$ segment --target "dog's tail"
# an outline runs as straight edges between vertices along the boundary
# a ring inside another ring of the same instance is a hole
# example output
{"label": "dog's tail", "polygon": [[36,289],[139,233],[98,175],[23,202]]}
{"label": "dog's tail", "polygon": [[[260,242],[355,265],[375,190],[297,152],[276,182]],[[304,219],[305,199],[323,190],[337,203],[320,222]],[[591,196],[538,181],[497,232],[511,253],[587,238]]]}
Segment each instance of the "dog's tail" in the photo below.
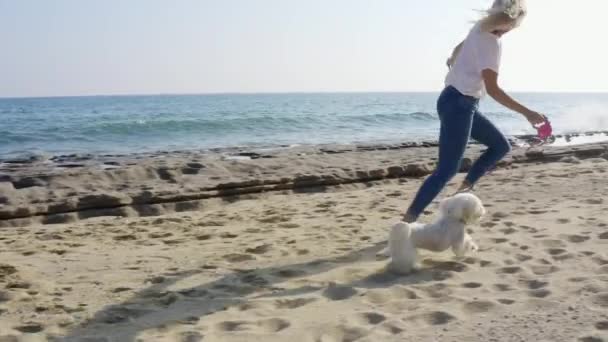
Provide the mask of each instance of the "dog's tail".
{"label": "dog's tail", "polygon": [[398,273],[410,273],[413,269],[415,265],[417,252],[412,240],[411,239],[411,227],[407,223],[401,222],[393,226],[389,235],[389,250],[391,258],[391,262],[389,265],[390,269]]}

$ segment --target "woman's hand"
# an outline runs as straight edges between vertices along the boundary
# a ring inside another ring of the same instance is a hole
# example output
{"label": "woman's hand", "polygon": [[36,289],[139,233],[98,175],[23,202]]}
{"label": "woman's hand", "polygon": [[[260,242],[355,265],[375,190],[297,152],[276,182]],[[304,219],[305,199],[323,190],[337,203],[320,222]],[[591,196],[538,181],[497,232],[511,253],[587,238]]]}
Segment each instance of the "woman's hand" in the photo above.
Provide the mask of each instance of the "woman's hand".
{"label": "woman's hand", "polygon": [[534,111],[530,111],[525,114],[524,115],[529,122],[530,122],[532,126],[536,127],[538,125],[543,123],[547,120],[546,116]]}

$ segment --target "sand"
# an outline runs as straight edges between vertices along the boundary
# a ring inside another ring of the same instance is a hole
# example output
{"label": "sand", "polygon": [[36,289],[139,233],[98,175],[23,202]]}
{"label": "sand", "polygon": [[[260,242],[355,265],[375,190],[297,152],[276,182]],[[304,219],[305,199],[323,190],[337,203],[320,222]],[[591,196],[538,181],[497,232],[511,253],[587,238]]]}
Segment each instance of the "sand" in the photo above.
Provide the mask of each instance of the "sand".
{"label": "sand", "polygon": [[[159,167],[153,157],[111,170],[99,170],[98,165],[84,165],[59,172],[47,165],[13,165],[3,170],[12,180],[4,183],[4,216],[29,207],[27,216],[3,219],[0,241],[0,341],[320,341],[608,341],[608,195],[606,146],[593,145],[566,150],[515,151],[506,164],[485,178],[476,191],[489,212],[471,232],[481,251],[462,260],[448,253],[422,253],[421,270],[408,276],[396,276],[384,270],[387,262],[375,256],[384,246],[389,227],[397,220],[424,178],[405,171],[429,168],[435,151],[431,148],[296,154],[283,152],[264,159],[240,160],[215,156],[174,156],[167,172],[176,178],[164,184],[146,171]],[[43,214],[52,205],[95,194],[94,215],[85,215],[76,203],[62,214],[70,219],[55,221]],[[160,198],[162,190],[170,193],[162,203],[135,204],[129,201],[141,186],[149,186],[150,198]],[[202,198],[201,193],[230,182],[241,184],[230,189],[250,189],[237,197],[218,194]],[[171,173],[181,164],[200,162],[196,175]],[[258,189],[266,179],[282,179],[293,187]],[[14,185],[27,176],[47,183],[16,189]],[[111,202],[114,209],[121,208],[119,217],[98,199],[111,195],[122,200]],[[201,199],[187,198],[189,205],[176,205],[179,194],[196,194]],[[429,222],[438,211],[433,204],[421,220]],[[309,185],[293,186],[293,179],[306,176]],[[261,185],[243,186],[246,179],[262,179]],[[332,174],[334,186],[321,182],[324,174]],[[455,191],[460,174],[442,195]],[[404,166],[400,175],[388,172],[389,167]],[[370,179],[373,170],[386,170]],[[157,210],[144,210],[144,205],[156,206]],[[132,178],[116,177],[116,171]],[[357,172],[367,171],[367,179]]]}

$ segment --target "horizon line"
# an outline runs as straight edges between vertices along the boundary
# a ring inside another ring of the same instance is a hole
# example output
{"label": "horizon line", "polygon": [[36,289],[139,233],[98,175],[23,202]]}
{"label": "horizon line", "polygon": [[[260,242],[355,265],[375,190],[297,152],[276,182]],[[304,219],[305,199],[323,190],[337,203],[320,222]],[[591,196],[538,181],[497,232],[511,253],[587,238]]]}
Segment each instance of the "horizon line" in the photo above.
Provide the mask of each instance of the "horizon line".
{"label": "horizon line", "polygon": [[[438,93],[442,90],[422,90],[408,91],[404,90],[380,91],[343,91],[337,90],[335,91],[268,91],[252,92],[246,91],[242,92],[236,91],[202,92],[168,93],[118,93],[71,95],[49,95],[27,96],[0,96],[1,100],[22,99],[43,99],[66,98],[101,97],[142,97],[165,96],[201,96],[234,95],[307,95],[315,95],[326,94],[328,95],[337,94],[426,94]],[[520,94],[524,93],[531,94],[608,94],[608,90],[602,91],[595,90],[591,91],[582,91],[578,90],[570,91],[541,91],[535,90],[531,91],[521,90],[515,91],[508,91],[509,93]]]}

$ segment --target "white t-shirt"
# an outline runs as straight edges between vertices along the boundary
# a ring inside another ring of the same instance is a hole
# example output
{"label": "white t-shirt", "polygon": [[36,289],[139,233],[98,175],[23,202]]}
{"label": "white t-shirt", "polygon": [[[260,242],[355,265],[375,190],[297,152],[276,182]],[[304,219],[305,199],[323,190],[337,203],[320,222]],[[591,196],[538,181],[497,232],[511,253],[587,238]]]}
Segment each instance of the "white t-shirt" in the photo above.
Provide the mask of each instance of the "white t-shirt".
{"label": "white t-shirt", "polygon": [[478,23],[471,30],[464,42],[446,78],[446,85],[452,86],[465,95],[481,98],[485,95],[485,87],[482,75],[482,70],[489,69],[499,72],[502,49],[499,37],[491,33],[482,31]]}

